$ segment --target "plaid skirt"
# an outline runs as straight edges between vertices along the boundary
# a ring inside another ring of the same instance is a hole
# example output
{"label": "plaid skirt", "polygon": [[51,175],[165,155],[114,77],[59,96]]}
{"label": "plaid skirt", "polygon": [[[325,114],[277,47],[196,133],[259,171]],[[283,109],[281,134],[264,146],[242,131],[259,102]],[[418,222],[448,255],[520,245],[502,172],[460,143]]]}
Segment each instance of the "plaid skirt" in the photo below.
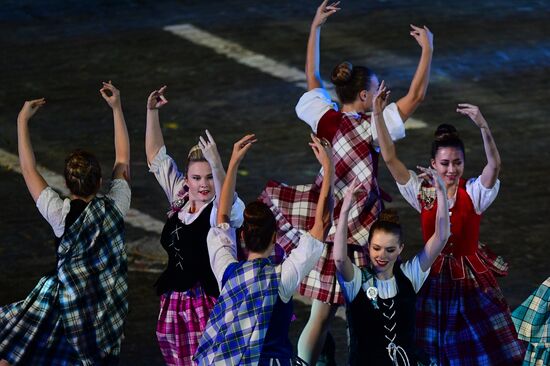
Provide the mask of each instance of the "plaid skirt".
{"label": "plaid skirt", "polygon": [[[470,366],[520,365],[525,351],[523,343],[517,339],[517,334],[511,319],[510,311],[491,269],[483,273],[476,273],[466,264],[466,279],[452,280],[447,259],[445,263],[440,273],[431,273],[418,294],[417,308],[416,338],[418,347],[426,351],[439,365]],[[485,263],[492,269],[497,263]],[[487,256],[479,254],[485,260]]]}
{"label": "plaid skirt", "polygon": [[525,366],[539,366],[550,365],[550,277],[548,277],[520,306],[513,311],[512,317],[517,330],[519,339],[526,341],[528,344],[523,364]]}
{"label": "plaid skirt", "polygon": [[217,298],[206,295],[200,286],[197,286],[185,292],[168,292],[162,295],[160,299],[160,311],[157,326],[156,333],[160,348],[166,364],[170,366],[185,366],[190,365],[195,366],[196,364],[192,359],[195,353],[204,330],[207,324],[210,313],[216,303]]}

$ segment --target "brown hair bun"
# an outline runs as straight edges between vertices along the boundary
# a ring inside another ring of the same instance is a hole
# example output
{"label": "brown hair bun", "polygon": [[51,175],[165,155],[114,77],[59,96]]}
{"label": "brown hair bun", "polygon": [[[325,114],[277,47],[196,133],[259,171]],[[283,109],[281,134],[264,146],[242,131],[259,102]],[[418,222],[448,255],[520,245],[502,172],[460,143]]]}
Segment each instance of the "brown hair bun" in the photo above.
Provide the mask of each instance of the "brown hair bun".
{"label": "brown hair bun", "polygon": [[391,223],[398,225],[400,224],[400,222],[398,214],[396,210],[394,209],[385,209],[380,213],[379,220],[384,222]]}
{"label": "brown hair bun", "polygon": [[334,85],[341,86],[347,84],[351,80],[353,71],[353,66],[349,61],[344,61],[338,65],[334,68],[331,76],[331,80]]}
{"label": "brown hair bun", "polygon": [[434,139],[437,141],[443,141],[449,139],[458,139],[459,137],[458,131],[457,131],[455,127],[449,124],[442,124],[437,127],[437,128],[434,134]]}

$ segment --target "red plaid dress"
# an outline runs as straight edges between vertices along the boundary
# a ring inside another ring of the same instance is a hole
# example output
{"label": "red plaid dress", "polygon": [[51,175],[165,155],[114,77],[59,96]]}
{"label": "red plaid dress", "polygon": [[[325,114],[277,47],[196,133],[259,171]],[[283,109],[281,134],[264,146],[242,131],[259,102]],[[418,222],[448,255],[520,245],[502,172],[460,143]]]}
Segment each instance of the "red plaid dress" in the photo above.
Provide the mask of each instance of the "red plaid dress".
{"label": "red plaid dress", "polygon": [[[461,180],[455,204],[451,211],[451,236],[442,252],[432,266],[430,274],[418,294],[416,331],[417,345],[435,359],[439,365],[473,366],[520,365],[525,351],[524,345],[517,339],[517,334],[512,322],[510,310],[496,281],[495,275],[507,275],[508,266],[502,258],[493,254],[490,250],[478,241],[478,229],[481,216],[475,213],[471,199],[465,189],[465,181]],[[434,187],[422,186],[418,197],[422,208],[421,212],[423,233],[425,241],[433,232],[433,221],[437,204],[433,199],[435,192]]]}
{"label": "red plaid dress", "polygon": [[[348,253],[353,263],[360,267],[367,266],[368,254],[364,247],[368,243],[369,228],[377,218],[382,208],[381,196],[376,177],[377,169],[377,154],[371,145],[373,140],[369,115],[360,114],[357,118],[334,111],[330,111],[336,118],[340,118],[337,131],[332,139],[336,178],[335,183],[335,207],[333,215],[333,225],[327,238],[327,244],[317,265],[302,282],[298,292],[303,295],[326,303],[344,304],[344,299],[340,286],[336,280],[336,269],[334,261],[332,244],[345,189],[356,176],[363,184],[363,192],[358,195],[356,202],[350,212],[348,224]],[[306,185],[290,186],[270,180],[259,199],[270,207],[278,223],[277,242],[287,254],[297,245],[302,231],[308,230],[313,226],[316,207],[322,181],[323,171],[321,171],[313,184]],[[323,137],[322,130],[319,126],[319,135]]]}

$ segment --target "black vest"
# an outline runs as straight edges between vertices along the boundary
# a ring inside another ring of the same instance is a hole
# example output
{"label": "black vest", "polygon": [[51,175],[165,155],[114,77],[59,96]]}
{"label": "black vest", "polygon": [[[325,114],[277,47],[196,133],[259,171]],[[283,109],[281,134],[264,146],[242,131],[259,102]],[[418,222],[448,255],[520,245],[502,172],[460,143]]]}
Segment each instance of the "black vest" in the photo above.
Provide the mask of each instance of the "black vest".
{"label": "black vest", "polygon": [[347,307],[347,316],[350,335],[350,350],[349,365],[391,366],[392,363],[386,348],[390,342],[388,338],[393,339],[393,343],[403,348],[406,352],[411,365],[416,365],[416,360],[414,346],[414,334],[416,294],[410,281],[403,273],[399,265],[395,265],[394,274],[398,290],[396,297],[385,299],[377,298],[378,309],[375,308],[372,302],[367,297],[365,291],[361,289],[354,300]]}
{"label": "black vest", "polygon": [[219,297],[218,285],[210,265],[207,244],[207,236],[210,229],[210,217],[213,206],[212,201],[191,224],[186,225],[181,222],[176,213],[167,220],[161,235],[161,243],[168,255],[168,265],[155,284],[158,295],[171,291],[184,292],[199,284],[208,296]]}

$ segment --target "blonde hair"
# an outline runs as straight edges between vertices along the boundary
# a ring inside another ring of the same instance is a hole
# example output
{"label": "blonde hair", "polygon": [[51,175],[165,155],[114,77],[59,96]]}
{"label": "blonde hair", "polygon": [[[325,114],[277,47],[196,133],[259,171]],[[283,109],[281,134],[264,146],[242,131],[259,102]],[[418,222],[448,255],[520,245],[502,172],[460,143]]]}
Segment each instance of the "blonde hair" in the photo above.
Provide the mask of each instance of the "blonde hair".
{"label": "blonde hair", "polygon": [[208,162],[199,146],[200,145],[194,145],[190,150],[187,157],[186,166],[186,176],[188,170],[191,163],[196,162]]}

